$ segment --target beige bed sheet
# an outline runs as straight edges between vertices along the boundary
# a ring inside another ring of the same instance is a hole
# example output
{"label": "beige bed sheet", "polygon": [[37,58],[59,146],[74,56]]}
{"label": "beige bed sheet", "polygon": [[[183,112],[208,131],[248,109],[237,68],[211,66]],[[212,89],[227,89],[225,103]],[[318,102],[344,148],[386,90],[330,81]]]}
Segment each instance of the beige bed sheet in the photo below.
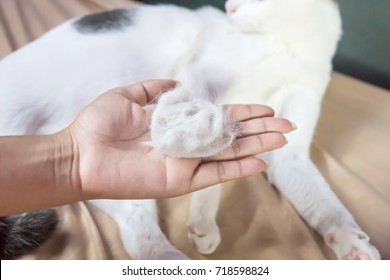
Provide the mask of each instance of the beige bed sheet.
{"label": "beige bed sheet", "polygon": [[[316,131],[312,147],[312,158],[333,189],[353,215],[361,226],[372,237],[372,243],[378,247],[384,259],[390,259],[390,92],[335,72],[323,103],[322,112]],[[274,187],[269,185],[262,174],[229,183],[224,186],[217,220],[221,230],[222,241],[216,252],[208,256],[200,255],[187,240],[185,227],[189,196],[158,201],[161,227],[173,244],[193,259],[333,259],[334,255],[324,244],[321,238],[311,229],[304,222],[289,203]],[[32,254],[24,257],[27,259],[126,259],[131,258],[124,249],[117,226],[108,216],[84,202],[58,208],[61,221],[58,229],[49,241]],[[118,0],[0,0],[0,58],[32,40],[54,26],[73,16],[130,5],[132,1]]]}

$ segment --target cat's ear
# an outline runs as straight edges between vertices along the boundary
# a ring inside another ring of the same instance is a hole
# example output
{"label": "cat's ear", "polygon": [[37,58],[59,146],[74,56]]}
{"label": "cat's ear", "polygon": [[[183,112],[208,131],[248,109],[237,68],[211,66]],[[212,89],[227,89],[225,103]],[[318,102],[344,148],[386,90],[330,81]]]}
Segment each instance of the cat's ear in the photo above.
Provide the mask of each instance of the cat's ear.
{"label": "cat's ear", "polygon": [[229,0],[225,2],[225,10],[228,15],[232,15],[235,11],[236,13],[237,7],[238,9],[238,4],[236,2],[232,1],[229,1]]}
{"label": "cat's ear", "polygon": [[250,5],[257,2],[268,1],[266,0],[227,0],[225,3],[225,10],[228,15],[232,15],[233,14],[238,10],[240,6],[247,5],[249,4]]}

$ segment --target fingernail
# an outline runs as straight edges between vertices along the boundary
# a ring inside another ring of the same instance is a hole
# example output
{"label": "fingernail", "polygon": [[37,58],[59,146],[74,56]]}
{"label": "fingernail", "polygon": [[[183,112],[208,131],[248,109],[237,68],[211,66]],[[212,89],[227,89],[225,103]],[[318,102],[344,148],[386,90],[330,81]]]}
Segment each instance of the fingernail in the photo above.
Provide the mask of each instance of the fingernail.
{"label": "fingernail", "polygon": [[292,131],[296,130],[297,128],[297,126],[295,122],[291,121],[290,121],[292,129]]}
{"label": "fingernail", "polygon": [[266,165],[266,169],[270,167],[271,165],[268,161],[264,160],[263,160]]}
{"label": "fingernail", "polygon": [[285,138],[285,143],[286,141],[285,145],[289,144],[288,143],[288,140],[286,136]]}
{"label": "fingernail", "polygon": [[175,87],[173,88],[176,88],[182,86],[181,82],[176,80],[175,81]]}

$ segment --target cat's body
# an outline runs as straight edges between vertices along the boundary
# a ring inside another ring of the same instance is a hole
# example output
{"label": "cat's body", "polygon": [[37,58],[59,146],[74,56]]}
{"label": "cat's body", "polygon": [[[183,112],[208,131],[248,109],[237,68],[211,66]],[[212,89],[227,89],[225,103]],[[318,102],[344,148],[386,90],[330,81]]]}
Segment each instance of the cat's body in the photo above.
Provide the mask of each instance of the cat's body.
{"label": "cat's body", "polygon": [[[169,78],[180,80],[193,94],[190,98],[198,98],[218,103],[258,103],[271,105],[278,115],[295,121],[299,129],[289,135],[289,145],[278,151],[263,155],[271,164],[267,176],[290,201],[305,220],[322,235],[339,258],[379,258],[378,252],[369,244],[367,235],[362,231],[314,166],[309,157],[309,148],[320,111],[320,104],[330,77],[331,63],[341,32],[341,23],[337,6],[333,0],[231,0],[226,4],[231,17],[211,8],[192,11],[172,6],[140,7],[71,20],[0,62],[0,135],[50,133],[61,129],[71,122],[79,111],[99,94],[110,88],[152,78]],[[167,258],[187,258],[169,243],[158,226],[157,211],[154,201],[115,201],[101,200],[91,202],[112,216],[119,224],[125,246],[131,256],[144,259]],[[189,238],[201,253],[212,253],[220,241],[219,230],[215,222],[218,207],[219,187],[215,186],[192,195],[188,226]]]}

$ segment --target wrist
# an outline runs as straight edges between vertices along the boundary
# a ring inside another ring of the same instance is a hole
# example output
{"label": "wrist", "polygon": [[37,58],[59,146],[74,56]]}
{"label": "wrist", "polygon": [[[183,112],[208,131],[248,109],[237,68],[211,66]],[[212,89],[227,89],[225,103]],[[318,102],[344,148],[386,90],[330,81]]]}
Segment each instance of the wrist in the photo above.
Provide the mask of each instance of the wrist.
{"label": "wrist", "polygon": [[73,203],[82,199],[81,192],[81,186],[78,174],[78,155],[77,148],[73,140],[67,131],[63,131],[52,135],[36,136],[16,136],[0,137],[0,194],[0,215],[7,215],[54,207],[65,204]]}
{"label": "wrist", "polygon": [[78,144],[76,140],[72,135],[69,129],[65,127],[65,129],[52,135],[51,134],[53,145],[53,169],[55,180],[55,184],[57,187],[66,189],[72,199],[70,199],[74,202],[83,200],[83,196],[82,187],[80,176],[80,156]]}

